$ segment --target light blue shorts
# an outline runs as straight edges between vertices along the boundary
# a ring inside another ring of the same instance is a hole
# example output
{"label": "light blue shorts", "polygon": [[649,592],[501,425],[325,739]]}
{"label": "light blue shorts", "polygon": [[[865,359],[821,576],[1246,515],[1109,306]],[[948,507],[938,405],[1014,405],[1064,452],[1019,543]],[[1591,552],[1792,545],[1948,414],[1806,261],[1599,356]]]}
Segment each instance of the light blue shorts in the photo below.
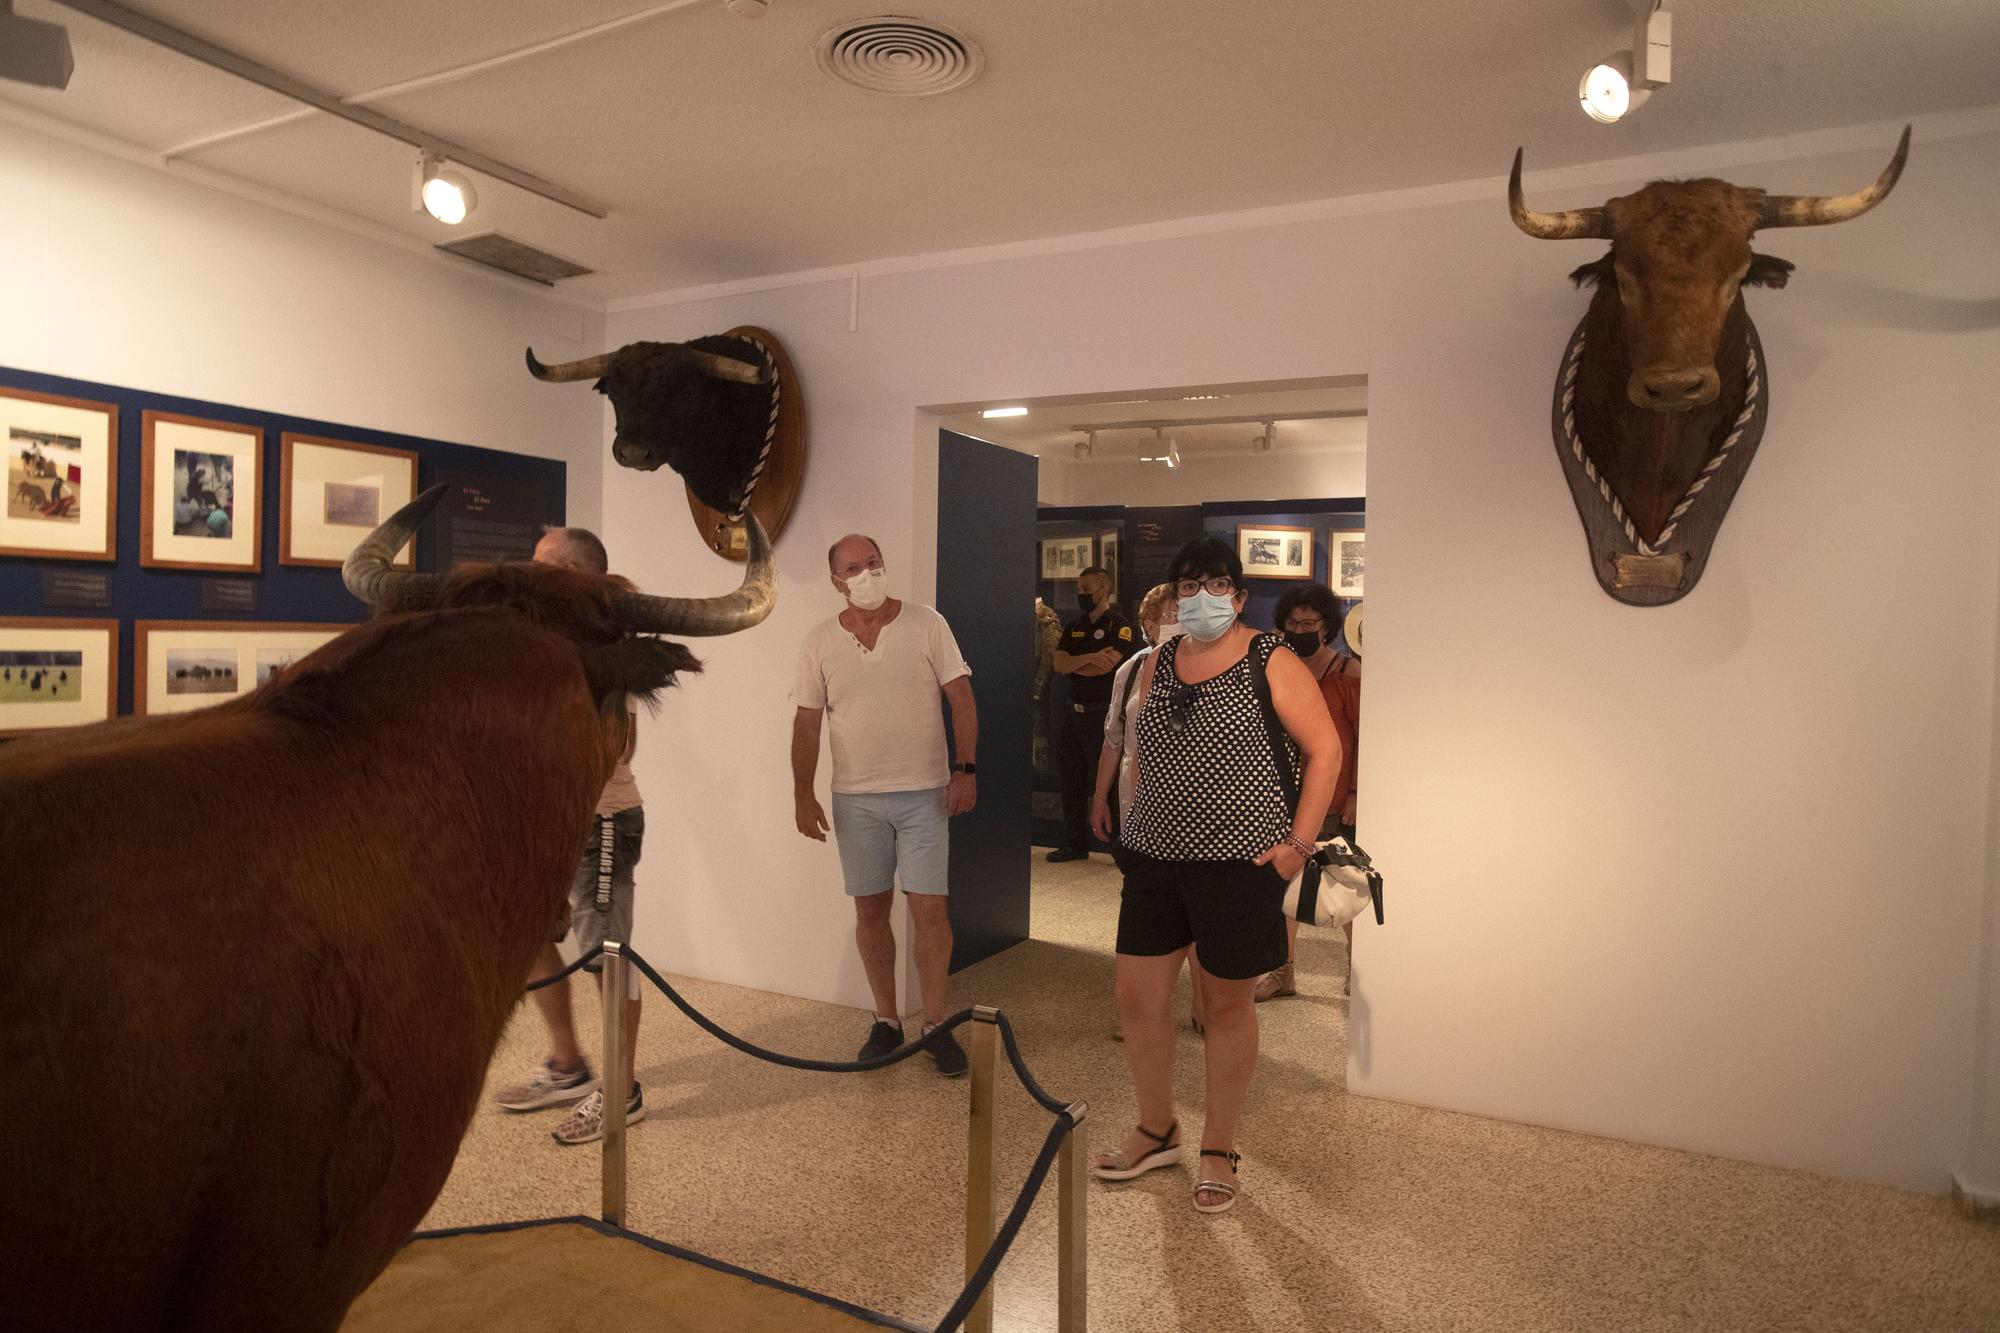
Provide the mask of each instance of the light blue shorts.
{"label": "light blue shorts", "polygon": [[877,793],[832,793],[832,821],[847,894],[858,898],[891,890],[899,870],[904,893],[942,895],[948,893],[949,843],[944,787],[924,790]]}

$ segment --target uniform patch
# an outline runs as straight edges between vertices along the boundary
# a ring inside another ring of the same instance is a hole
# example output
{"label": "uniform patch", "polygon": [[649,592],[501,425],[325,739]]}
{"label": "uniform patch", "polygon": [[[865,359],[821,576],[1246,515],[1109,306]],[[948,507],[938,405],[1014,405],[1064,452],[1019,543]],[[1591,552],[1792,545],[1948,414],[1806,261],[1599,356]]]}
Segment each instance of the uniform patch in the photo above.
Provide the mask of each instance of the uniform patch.
{"label": "uniform patch", "polygon": [[1128,625],[1126,626],[1121,626],[1118,633],[1118,637],[1124,641],[1131,641],[1132,637],[1132,628]]}

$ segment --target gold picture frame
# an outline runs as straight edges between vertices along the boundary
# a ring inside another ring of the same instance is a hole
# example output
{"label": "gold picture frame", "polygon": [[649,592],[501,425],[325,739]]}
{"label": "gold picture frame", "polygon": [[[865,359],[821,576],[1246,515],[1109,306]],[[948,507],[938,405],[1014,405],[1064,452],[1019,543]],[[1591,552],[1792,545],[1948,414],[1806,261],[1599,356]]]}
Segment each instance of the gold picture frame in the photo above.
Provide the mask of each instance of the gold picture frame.
{"label": "gold picture frame", "polygon": [[0,556],[106,562],[116,561],[119,414],[115,404],[0,386],[0,447],[5,447],[5,495],[0,500]]}
{"label": "gold picture frame", "polygon": [[0,617],[0,736],[14,736],[105,721],[116,715],[122,636],[118,620],[59,617]]}

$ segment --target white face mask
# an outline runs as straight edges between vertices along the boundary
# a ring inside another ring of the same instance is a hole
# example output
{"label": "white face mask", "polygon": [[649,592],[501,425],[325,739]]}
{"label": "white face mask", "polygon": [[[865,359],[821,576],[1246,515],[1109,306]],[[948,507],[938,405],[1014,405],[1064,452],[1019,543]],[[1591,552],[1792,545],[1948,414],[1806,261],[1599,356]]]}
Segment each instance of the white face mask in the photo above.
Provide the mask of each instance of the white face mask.
{"label": "white face mask", "polygon": [[844,580],[847,599],[856,607],[863,610],[872,610],[881,605],[887,598],[886,585],[886,573],[881,567],[859,571]]}
{"label": "white face mask", "polygon": [[1163,644],[1169,640],[1185,632],[1184,627],[1176,621],[1161,625],[1153,640],[1155,645]]}

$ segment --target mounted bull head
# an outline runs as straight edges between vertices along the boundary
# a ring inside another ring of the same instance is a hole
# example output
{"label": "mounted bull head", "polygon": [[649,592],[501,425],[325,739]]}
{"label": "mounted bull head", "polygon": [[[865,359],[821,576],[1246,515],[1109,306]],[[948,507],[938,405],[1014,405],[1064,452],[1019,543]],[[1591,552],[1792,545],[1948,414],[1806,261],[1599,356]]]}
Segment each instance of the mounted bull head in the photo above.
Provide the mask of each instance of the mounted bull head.
{"label": "mounted bull head", "polygon": [[[1765,396],[1753,368],[1755,335],[1741,295],[1744,285],[1784,287],[1794,265],[1751,250],[1751,237],[1760,230],[1842,222],[1860,216],[1886,197],[1904,169],[1911,134],[1906,127],[1891,163],[1869,188],[1841,196],[1779,196],[1713,179],[1656,182],[1597,207],[1544,214],[1528,207],[1521,188],[1522,155],[1517,151],[1509,182],[1509,212],[1520,230],[1539,239],[1599,239],[1612,243],[1605,256],[1572,272],[1572,281],[1596,288],[1558,386],[1558,449],[1574,453],[1623,526],[1632,551],[1649,558],[1662,554],[1715,472],[1725,443],[1762,424]],[[1685,553],[1689,564],[1674,596],[1690,588],[1707,554],[1705,545]],[[1726,507],[1734,482],[1716,487],[1706,503]],[[1709,541],[1722,516],[1718,508],[1704,528]],[[1755,439],[1732,462],[1745,467]],[[1567,417],[1574,438],[1561,439]]]}
{"label": "mounted bull head", "polygon": [[612,401],[615,418],[614,458],[623,466],[651,472],[665,464],[681,474],[702,502],[725,513],[735,513],[742,501],[741,489],[763,447],[775,385],[757,347],[746,339],[724,335],[697,339],[688,344],[633,342],[615,351],[552,366],[541,364],[529,349],[526,367],[539,379],[552,382],[594,381],[594,388]]}

